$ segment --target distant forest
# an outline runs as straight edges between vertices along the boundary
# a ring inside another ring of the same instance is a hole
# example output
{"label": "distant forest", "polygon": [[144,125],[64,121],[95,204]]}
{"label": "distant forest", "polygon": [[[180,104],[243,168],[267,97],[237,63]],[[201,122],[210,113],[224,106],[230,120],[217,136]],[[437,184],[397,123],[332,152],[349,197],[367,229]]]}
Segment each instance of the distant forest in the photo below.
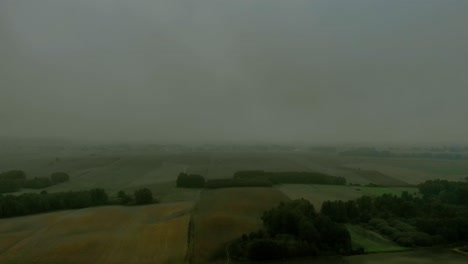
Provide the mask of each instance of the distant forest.
{"label": "distant forest", "polygon": [[177,187],[192,188],[210,188],[208,189],[235,187],[270,187],[276,184],[296,183],[311,184],[343,185],[346,185],[346,179],[343,177],[338,177],[316,172],[277,172],[255,171],[241,171],[234,173],[233,178],[226,178],[205,180],[203,176],[195,174],[180,173],[176,182]]}
{"label": "distant forest", "polygon": [[69,181],[70,178],[68,174],[63,172],[56,172],[51,174],[50,177],[36,177],[29,179],[24,171],[18,170],[13,170],[1,173],[0,174],[0,193],[4,193],[15,192],[23,188],[40,189],[44,188],[61,183]]}
{"label": "distant forest", "polygon": [[[390,158],[408,158],[431,159],[439,159],[456,160],[467,159],[468,155],[460,152],[461,150],[457,149],[453,149],[457,151],[443,152],[437,149],[429,151],[419,152],[393,152],[385,150],[386,151],[380,151],[373,148],[359,148],[345,151],[339,153],[339,155],[344,156],[358,156],[367,157]],[[468,150],[463,150],[467,152]]]}
{"label": "distant forest", "polygon": [[117,204],[126,205],[137,205],[148,204],[158,202],[153,196],[151,191],[147,188],[138,189],[134,191],[133,197],[120,190],[116,200],[111,200],[105,190],[100,188],[91,189],[91,190],[48,193],[44,190],[39,193],[25,193],[18,195],[0,195],[0,218],[18,216],[53,211],[69,209],[77,209],[105,205],[113,205]]}
{"label": "distant forest", "polygon": [[274,184],[285,184],[289,183],[296,184],[294,183],[313,184],[341,185],[346,185],[346,179],[342,177],[333,176],[317,172],[277,172],[255,171],[239,171],[234,174],[234,179],[250,179],[265,180],[269,181]]}

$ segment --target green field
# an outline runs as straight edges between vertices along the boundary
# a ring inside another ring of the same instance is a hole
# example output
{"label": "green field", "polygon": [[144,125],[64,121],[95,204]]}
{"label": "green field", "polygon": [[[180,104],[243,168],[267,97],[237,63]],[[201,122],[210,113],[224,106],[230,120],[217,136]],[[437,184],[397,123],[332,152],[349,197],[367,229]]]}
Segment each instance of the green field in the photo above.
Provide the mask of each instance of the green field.
{"label": "green field", "polygon": [[377,233],[370,230],[364,229],[363,227],[356,225],[347,225],[347,228],[350,233],[352,240],[353,248],[363,247],[366,253],[396,252],[408,250],[408,248],[402,247],[398,245],[390,240]]}

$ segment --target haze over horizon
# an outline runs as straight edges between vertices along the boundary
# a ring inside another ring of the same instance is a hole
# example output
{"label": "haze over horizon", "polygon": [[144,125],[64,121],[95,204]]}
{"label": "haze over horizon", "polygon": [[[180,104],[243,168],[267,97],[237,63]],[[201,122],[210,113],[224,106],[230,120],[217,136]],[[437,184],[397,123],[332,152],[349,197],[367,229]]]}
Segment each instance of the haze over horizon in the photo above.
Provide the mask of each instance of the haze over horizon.
{"label": "haze over horizon", "polygon": [[468,142],[468,103],[468,1],[404,0],[307,1],[259,0],[146,1],[100,0],[65,1],[61,0],[0,0],[0,136],[63,138],[90,140],[207,141],[342,142]]}

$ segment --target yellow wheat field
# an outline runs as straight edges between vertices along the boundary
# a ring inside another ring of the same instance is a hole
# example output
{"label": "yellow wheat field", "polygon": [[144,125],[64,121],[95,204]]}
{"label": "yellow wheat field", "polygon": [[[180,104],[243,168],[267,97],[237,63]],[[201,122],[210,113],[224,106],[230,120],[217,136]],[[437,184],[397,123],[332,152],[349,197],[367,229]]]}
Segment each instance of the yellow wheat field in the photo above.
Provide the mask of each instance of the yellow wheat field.
{"label": "yellow wheat field", "polygon": [[183,263],[187,249],[188,228],[190,219],[190,212],[194,203],[184,202],[134,207],[122,207],[114,206],[59,212],[0,220],[0,263]]}

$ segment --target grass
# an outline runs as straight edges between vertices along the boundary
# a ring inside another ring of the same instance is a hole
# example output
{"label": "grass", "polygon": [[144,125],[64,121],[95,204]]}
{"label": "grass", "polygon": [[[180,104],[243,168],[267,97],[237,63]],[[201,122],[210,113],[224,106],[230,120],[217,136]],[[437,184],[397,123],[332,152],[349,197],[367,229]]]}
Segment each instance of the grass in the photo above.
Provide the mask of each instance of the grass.
{"label": "grass", "polygon": [[[261,223],[260,216],[264,211],[276,206],[279,202],[289,200],[286,196],[277,190],[273,188],[251,187],[253,188],[230,188],[210,190],[204,190],[194,212],[194,240],[192,260],[193,264],[212,262],[215,253],[222,251],[227,243],[239,237],[243,234],[255,231],[261,227]],[[224,261],[224,257],[221,253],[219,261]]]}
{"label": "grass", "polygon": [[303,198],[310,201],[314,205],[317,210],[320,210],[322,203],[328,200],[350,200],[358,198],[364,195],[376,195],[389,194],[400,195],[403,191],[407,191],[410,193],[418,192],[416,188],[408,187],[368,187],[325,185],[288,184],[284,184],[276,187],[290,198],[295,199]]}
{"label": "grass", "polygon": [[183,263],[186,254],[188,226],[193,203],[183,202],[134,207],[125,207],[113,206],[70,211],[66,211],[0,220],[0,263],[145,263]]}
{"label": "grass", "polygon": [[392,241],[382,236],[381,235],[370,230],[367,230],[362,227],[358,225],[345,225],[350,233],[352,240],[353,248],[358,248],[363,247],[366,253],[396,252],[408,250],[408,248],[402,247],[398,245]]}

